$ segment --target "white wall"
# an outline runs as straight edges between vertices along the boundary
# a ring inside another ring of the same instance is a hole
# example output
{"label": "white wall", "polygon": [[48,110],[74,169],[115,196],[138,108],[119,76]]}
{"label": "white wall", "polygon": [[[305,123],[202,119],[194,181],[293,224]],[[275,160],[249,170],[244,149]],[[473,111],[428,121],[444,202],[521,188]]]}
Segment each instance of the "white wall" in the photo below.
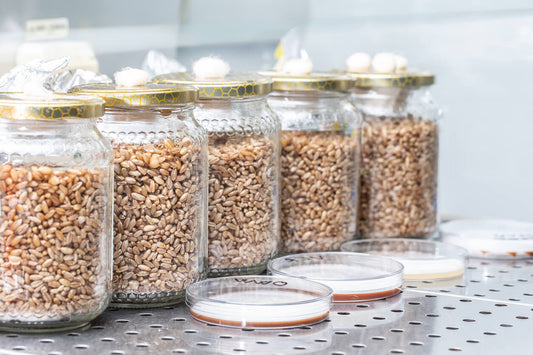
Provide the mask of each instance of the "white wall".
{"label": "white wall", "polygon": [[414,66],[433,70],[437,75],[437,83],[432,92],[445,111],[442,120],[439,205],[441,213],[475,216],[505,217],[533,221],[533,3],[529,1],[417,1],[354,0],[333,2],[313,1],[312,14],[306,33],[306,45],[317,66],[324,69],[342,66],[345,58],[353,51],[396,51],[408,57]]}

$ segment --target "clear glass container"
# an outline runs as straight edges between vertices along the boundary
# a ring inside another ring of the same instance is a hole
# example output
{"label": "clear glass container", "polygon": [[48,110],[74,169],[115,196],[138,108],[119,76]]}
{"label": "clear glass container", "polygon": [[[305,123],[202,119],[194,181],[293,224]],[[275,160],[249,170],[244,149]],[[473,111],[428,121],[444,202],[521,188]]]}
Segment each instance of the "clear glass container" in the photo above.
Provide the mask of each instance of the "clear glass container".
{"label": "clear glass container", "polygon": [[433,74],[425,72],[394,74],[353,74],[355,86],[351,97],[354,103],[363,114],[361,188],[359,213],[358,236],[364,238],[404,238],[408,237],[427,238],[436,235],[437,219],[438,124],[439,110],[427,88],[434,82]]}
{"label": "clear glass container", "polygon": [[114,221],[113,294],[112,305],[120,307],[155,307],[180,302],[184,299],[185,289],[192,283],[204,278],[206,271],[206,252],[207,138],[205,132],[194,119],[193,112],[197,90],[191,87],[177,87],[173,85],[154,85],[132,88],[121,88],[108,84],[78,86],[73,89],[77,92],[98,95],[106,100],[106,113],[97,126],[105,136],[110,139],[114,149]]}
{"label": "clear glass container", "polygon": [[343,242],[353,238],[356,230],[358,169],[360,149],[360,118],[358,113],[349,102],[347,93],[352,83],[347,77],[328,74],[313,74],[308,76],[298,77],[271,72],[264,73],[274,78],[273,91],[268,98],[268,104],[281,119],[282,127],[281,156],[281,170],[282,184],[281,195],[282,225],[281,229],[282,251],[289,253],[337,250]]}
{"label": "clear glass container", "polygon": [[104,100],[93,97],[58,95],[43,97],[0,93],[0,210],[0,331],[43,332],[71,329],[83,326],[98,315],[108,306],[111,296],[112,234],[112,148],[96,128],[96,118],[103,115]]}
{"label": "clear glass container", "polygon": [[191,84],[199,88],[200,92],[194,116],[207,131],[209,136],[209,191],[208,254],[209,276],[258,274],[265,270],[267,262],[277,254],[279,246],[279,160],[280,126],[279,120],[266,105],[266,95],[271,91],[271,79],[254,74],[242,73],[232,73],[221,79],[205,81],[196,80],[192,73],[178,73],[156,77],[153,81],[168,83]]}

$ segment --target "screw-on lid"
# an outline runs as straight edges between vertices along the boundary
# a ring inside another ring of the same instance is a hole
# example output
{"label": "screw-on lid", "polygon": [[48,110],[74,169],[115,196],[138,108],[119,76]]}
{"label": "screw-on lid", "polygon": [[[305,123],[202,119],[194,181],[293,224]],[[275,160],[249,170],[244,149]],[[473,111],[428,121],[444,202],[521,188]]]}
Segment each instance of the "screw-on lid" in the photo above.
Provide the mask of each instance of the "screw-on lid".
{"label": "screw-on lid", "polygon": [[148,84],[140,86],[128,87],[123,87],[108,83],[100,84],[89,84],[73,87],[70,92],[75,93],[94,95],[98,96],[105,100],[106,105],[114,107],[137,106],[147,106],[158,107],[182,104],[194,102],[198,98],[198,93],[197,89],[191,86],[156,84]]}
{"label": "screw-on lid", "polygon": [[413,87],[428,86],[434,84],[435,80],[435,75],[428,71],[409,71],[411,72],[391,73],[356,73],[344,72],[347,74],[353,79],[355,87],[367,88],[374,87]]}
{"label": "screw-on lid", "polygon": [[329,73],[312,73],[305,75],[294,75],[273,71],[261,71],[259,74],[271,77],[273,81],[273,90],[299,91],[346,91],[353,87],[353,81],[349,76]]}
{"label": "screw-on lid", "polygon": [[254,96],[263,96],[269,94],[272,89],[272,80],[267,77],[258,75],[254,73],[230,73],[220,78],[215,78],[209,79],[203,78],[199,78],[193,73],[188,72],[184,73],[173,73],[157,76],[151,81],[155,83],[192,85],[199,88],[199,98],[238,98]]}
{"label": "screw-on lid", "polygon": [[4,93],[0,95],[0,118],[4,118],[18,120],[47,120],[71,118],[74,119],[84,119],[102,117],[104,110],[104,101],[98,97],[57,94],[53,94],[49,96],[36,96],[19,93]]}

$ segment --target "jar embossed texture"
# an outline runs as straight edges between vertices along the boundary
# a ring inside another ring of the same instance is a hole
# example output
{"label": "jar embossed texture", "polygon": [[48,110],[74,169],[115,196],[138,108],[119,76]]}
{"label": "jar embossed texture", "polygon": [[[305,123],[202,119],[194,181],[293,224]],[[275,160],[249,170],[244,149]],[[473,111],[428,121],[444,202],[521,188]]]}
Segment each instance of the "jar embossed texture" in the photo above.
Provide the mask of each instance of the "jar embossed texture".
{"label": "jar embossed texture", "polygon": [[205,246],[206,181],[207,165],[205,132],[193,118],[193,104],[197,94],[194,88],[150,84],[144,87],[125,88],[108,85],[88,85],[75,88],[78,92],[95,94],[104,98],[107,103],[106,113],[97,127],[110,139],[114,149],[114,209],[113,304],[122,307],[135,307],[158,306],[180,302],[188,285],[205,277]]}
{"label": "jar embossed texture", "polygon": [[112,203],[112,150],[109,144],[96,129],[95,120],[103,114],[103,101],[99,98],[62,95],[36,98],[20,94],[0,94],[0,222],[0,329],[35,332],[66,330],[83,326],[102,312],[107,306],[111,297]]}
{"label": "jar embossed texture", "polygon": [[282,219],[282,250],[288,253],[325,251],[338,249],[342,243],[354,237],[356,228],[357,200],[357,171],[359,164],[360,117],[348,100],[347,92],[351,85],[351,79],[341,76],[318,73],[300,77],[270,72],[264,73],[273,77],[275,91],[268,97],[268,102],[275,113],[279,115],[282,124],[281,165],[282,187],[281,191]]}
{"label": "jar embossed texture", "polygon": [[267,262],[279,251],[279,206],[278,202],[279,166],[279,141],[280,127],[278,118],[274,116],[266,104],[266,95],[271,91],[271,80],[254,74],[233,73],[221,78],[210,80],[197,80],[192,73],[180,73],[155,77],[155,81],[168,83],[191,84],[199,88],[200,95],[194,115],[209,134],[209,173],[208,254],[209,276],[216,276],[260,273],[266,269]]}
{"label": "jar embossed texture", "polygon": [[439,111],[427,89],[434,81],[434,77],[431,73],[421,72],[419,73],[384,74],[353,74],[356,86],[352,95],[353,103],[363,112],[363,140],[359,230],[358,235],[363,238],[414,237],[426,238],[436,234],[437,216],[437,202],[438,130],[437,120]]}

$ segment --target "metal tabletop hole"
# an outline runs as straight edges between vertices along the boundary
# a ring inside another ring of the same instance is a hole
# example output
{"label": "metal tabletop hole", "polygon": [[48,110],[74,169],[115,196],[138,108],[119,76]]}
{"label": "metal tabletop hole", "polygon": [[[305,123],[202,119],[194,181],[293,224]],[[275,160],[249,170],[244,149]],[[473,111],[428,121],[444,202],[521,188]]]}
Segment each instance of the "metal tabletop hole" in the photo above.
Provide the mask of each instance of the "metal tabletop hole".
{"label": "metal tabletop hole", "polygon": [[145,317],[149,316],[153,316],[153,314],[148,312],[144,312],[146,313],[141,313],[138,315]]}
{"label": "metal tabletop hole", "polygon": [[450,348],[447,350],[452,351],[459,352],[463,350],[460,348]]}
{"label": "metal tabletop hole", "polygon": [[75,337],[80,336],[80,333],[76,333],[72,332],[74,333],[68,333],[67,335],[71,337]]}
{"label": "metal tabletop hole", "polygon": [[100,341],[103,342],[112,342],[117,341],[113,338],[100,338]]}
{"label": "metal tabletop hole", "polygon": [[183,318],[173,318],[172,321],[179,322],[183,322],[187,319]]}
{"label": "metal tabletop hole", "polygon": [[356,327],[363,328],[368,326],[365,324],[357,324],[353,325]]}
{"label": "metal tabletop hole", "polygon": [[16,346],[11,349],[13,350],[19,351],[23,351],[27,350],[27,348],[23,346]]}
{"label": "metal tabletop hole", "polygon": [[246,352],[246,349],[237,348],[232,350],[235,352]]}
{"label": "metal tabletop hole", "polygon": [[293,336],[289,333],[280,333],[276,335],[279,337],[289,337]]}
{"label": "metal tabletop hole", "polygon": [[425,344],[421,342],[409,342],[409,345],[416,346],[422,346]]}
{"label": "metal tabletop hole", "polygon": [[206,342],[199,342],[195,344],[197,345],[195,346],[200,346],[200,347],[212,345],[210,343]]}
{"label": "metal tabletop hole", "polygon": [[172,352],[174,354],[183,354],[187,352],[186,350],[182,349],[173,349]]}
{"label": "metal tabletop hole", "polygon": [[397,333],[402,333],[405,331],[402,329],[390,329],[390,332]]}
{"label": "metal tabletop hole", "polygon": [[375,320],[384,320],[387,318],[383,317],[380,317],[376,316],[372,318]]}
{"label": "metal tabletop hole", "polygon": [[348,312],[337,312],[338,315],[349,315],[352,313]]}
{"label": "metal tabletop hole", "polygon": [[479,343],[479,340],[470,339],[465,342],[469,343]]}
{"label": "metal tabletop hole", "polygon": [[449,326],[444,329],[451,330],[456,330],[460,329],[457,327]]}
{"label": "metal tabletop hole", "polygon": [[89,349],[89,346],[85,344],[77,344],[79,345],[75,345],[74,348],[77,349],[84,350]]}
{"label": "metal tabletop hole", "polygon": [[503,323],[499,325],[501,326],[499,327],[513,327],[513,325],[505,323]]}
{"label": "metal tabletop hole", "polygon": [[455,307],[450,306],[447,306],[443,307],[443,309],[450,310],[454,310],[457,308]]}
{"label": "metal tabletop hole", "polygon": [[307,348],[303,346],[296,346],[292,348],[295,350],[306,350]]}
{"label": "metal tabletop hole", "polygon": [[438,334],[428,334],[427,336],[431,338],[439,338],[442,336]]}
{"label": "metal tabletop hole", "polygon": [[399,349],[393,349],[389,352],[392,354],[403,354],[404,352],[403,350]]}
{"label": "metal tabletop hole", "polygon": [[382,341],[386,339],[385,337],[379,336],[374,336],[370,339],[375,340]]}
{"label": "metal tabletop hole", "polygon": [[488,335],[495,335],[498,333],[492,332],[486,331],[488,332],[484,332],[483,334]]}
{"label": "metal tabletop hole", "polygon": [[111,355],[125,355],[125,352],[120,350],[115,350],[111,352]]}
{"label": "metal tabletop hole", "polygon": [[438,317],[440,316],[438,314],[434,314],[430,313],[432,314],[426,314],[426,317],[435,317],[433,318]]}
{"label": "metal tabletop hole", "polygon": [[410,321],[409,324],[412,325],[422,325],[422,322],[418,321]]}
{"label": "metal tabletop hole", "polygon": [[125,334],[128,335],[137,335],[140,333],[137,331],[126,331]]}
{"label": "metal tabletop hole", "polygon": [[313,341],[320,343],[325,343],[329,341],[326,339],[316,339]]}
{"label": "metal tabletop hole", "polygon": [[404,312],[402,309],[392,309],[391,312],[399,313]]}
{"label": "metal tabletop hole", "polygon": [[268,345],[270,343],[267,341],[257,341],[256,344],[264,345]]}
{"label": "metal tabletop hole", "polygon": [[340,335],[346,335],[349,333],[346,331],[335,331],[335,333],[333,334]]}
{"label": "metal tabletop hole", "polygon": [[219,338],[224,339],[231,339],[234,337],[230,335],[220,335]]}
{"label": "metal tabletop hole", "polygon": [[54,343],[54,340],[52,339],[40,339],[39,342],[42,343]]}
{"label": "metal tabletop hole", "polygon": [[412,301],[407,303],[410,305],[419,305],[422,303],[418,302]]}
{"label": "metal tabletop hole", "polygon": [[97,330],[101,330],[106,328],[103,326],[99,325],[97,326],[92,326],[91,329]]}
{"label": "metal tabletop hole", "polygon": [[370,306],[367,304],[357,304],[356,307],[359,308],[367,308]]}
{"label": "metal tabletop hole", "polygon": [[191,329],[188,329],[184,330],[184,333],[189,334],[193,334],[197,333],[197,330]]}
{"label": "metal tabletop hole", "polygon": [[521,320],[530,319],[526,316],[516,316],[517,319],[523,319]]}
{"label": "metal tabletop hole", "polygon": [[365,348],[368,347],[364,344],[353,344],[352,347],[355,348]]}
{"label": "metal tabletop hole", "polygon": [[481,311],[479,312],[480,314],[489,315],[493,313],[489,311],[488,311]]}
{"label": "metal tabletop hole", "polygon": [[163,328],[163,325],[159,324],[152,324],[151,323],[150,328],[156,328],[160,329],[158,328]]}
{"label": "metal tabletop hole", "polygon": [[474,319],[467,318],[462,320],[464,321],[462,322],[475,322],[475,320]]}
{"label": "metal tabletop hole", "polygon": [[496,303],[495,306],[498,307],[507,307],[507,304],[501,303]]}
{"label": "metal tabletop hole", "polygon": [[130,320],[126,319],[118,319],[117,318],[116,323],[126,323],[130,322]]}
{"label": "metal tabletop hole", "polygon": [[406,288],[416,289],[418,287],[415,285],[407,285]]}

